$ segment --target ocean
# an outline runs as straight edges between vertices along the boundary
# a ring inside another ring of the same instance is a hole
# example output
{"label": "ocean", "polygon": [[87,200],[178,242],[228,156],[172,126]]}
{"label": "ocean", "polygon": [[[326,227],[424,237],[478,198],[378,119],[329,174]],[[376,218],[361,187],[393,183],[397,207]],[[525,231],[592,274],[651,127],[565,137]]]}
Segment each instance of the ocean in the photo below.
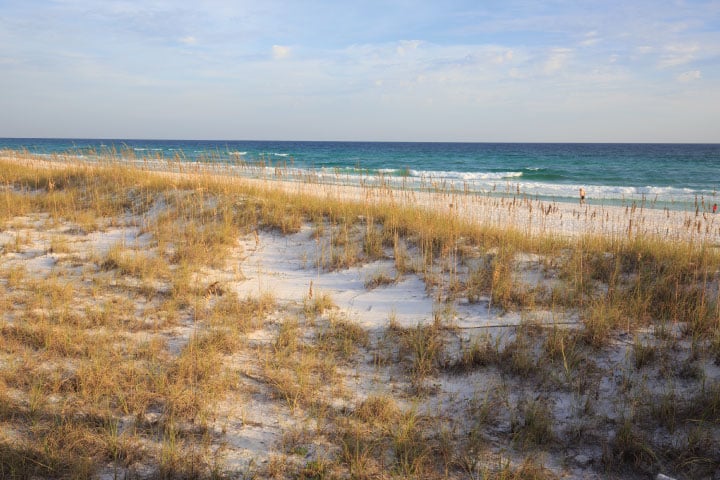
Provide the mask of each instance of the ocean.
{"label": "ocean", "polygon": [[247,141],[80,139],[0,139],[0,149],[23,150],[43,156],[69,155],[88,160],[111,156],[120,161],[147,163],[165,160],[221,163],[228,166],[228,173],[252,176],[281,176],[285,179],[356,184],[386,184],[399,188],[452,190],[489,195],[520,195],[563,202],[577,200],[580,186],[586,190],[589,203],[620,205],[641,203],[649,208],[699,208],[705,210],[720,200],[718,193],[720,185],[720,144],[609,144],[557,143],[436,143],[378,142]]}

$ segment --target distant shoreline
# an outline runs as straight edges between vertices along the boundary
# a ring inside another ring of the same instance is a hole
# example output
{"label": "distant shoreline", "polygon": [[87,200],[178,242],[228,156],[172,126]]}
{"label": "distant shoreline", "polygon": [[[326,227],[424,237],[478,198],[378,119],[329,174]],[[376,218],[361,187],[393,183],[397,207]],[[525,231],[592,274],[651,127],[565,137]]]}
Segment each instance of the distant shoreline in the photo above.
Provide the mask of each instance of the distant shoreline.
{"label": "distant shoreline", "polygon": [[20,151],[47,157],[64,156],[132,162],[175,161],[190,163],[211,163],[235,167],[242,175],[262,178],[280,173],[283,178],[304,181],[310,175],[325,183],[345,183],[351,185],[390,183],[395,188],[419,191],[458,191],[505,196],[521,195],[538,200],[576,203],[579,188],[585,188],[589,202],[596,205],[629,206],[709,211],[708,205],[720,200],[717,170],[720,157],[720,144],[533,143],[361,142],[152,140],[30,139],[0,139],[0,151]]}
{"label": "distant shoreline", "polygon": [[[652,237],[662,240],[699,243],[706,242],[713,245],[720,245],[720,214],[713,214],[706,211],[676,210],[635,205],[622,206],[593,204],[592,200],[585,204],[562,202],[500,192],[490,194],[466,193],[459,191],[422,191],[395,189],[390,185],[348,185],[313,181],[312,177],[291,181],[280,178],[250,178],[246,176],[228,175],[229,166],[174,163],[163,164],[157,163],[148,170],[190,178],[196,174],[209,175],[219,182],[237,182],[262,189],[278,189],[290,194],[307,195],[360,202],[373,202],[392,205],[401,208],[420,208],[458,217],[475,224],[503,228],[511,228],[532,236],[562,236],[597,235],[614,238]],[[19,153],[13,156],[1,155],[0,159],[61,169],[62,164]],[[95,164],[68,157],[67,161],[91,167]],[[136,167],[143,168],[144,162]]]}

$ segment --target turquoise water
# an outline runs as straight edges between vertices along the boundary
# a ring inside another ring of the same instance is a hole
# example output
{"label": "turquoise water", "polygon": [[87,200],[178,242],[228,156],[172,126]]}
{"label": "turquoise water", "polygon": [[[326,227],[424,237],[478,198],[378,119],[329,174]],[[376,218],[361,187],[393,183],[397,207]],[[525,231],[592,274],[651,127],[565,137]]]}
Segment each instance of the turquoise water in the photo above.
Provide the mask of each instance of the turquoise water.
{"label": "turquoise water", "polygon": [[239,174],[272,175],[280,166],[286,178],[300,178],[310,174],[319,181],[350,183],[383,182],[406,188],[443,188],[490,194],[516,193],[561,201],[576,201],[580,185],[584,187],[591,202],[613,204],[644,202],[648,205],[684,207],[709,204],[719,201],[720,173],[720,144],[574,144],[335,142],[146,140],[23,139],[0,139],[0,149],[23,149],[42,155],[69,154],[91,159],[100,154],[111,154],[124,161],[167,159],[178,159],[189,162],[217,162],[243,167],[237,169]]}

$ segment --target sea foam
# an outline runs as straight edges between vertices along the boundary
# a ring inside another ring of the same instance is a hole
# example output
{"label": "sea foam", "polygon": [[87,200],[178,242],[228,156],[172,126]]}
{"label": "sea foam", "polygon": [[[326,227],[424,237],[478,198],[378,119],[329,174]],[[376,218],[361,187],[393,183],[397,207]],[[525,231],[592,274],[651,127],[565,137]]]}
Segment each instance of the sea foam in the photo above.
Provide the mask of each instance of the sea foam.
{"label": "sea foam", "polygon": [[515,171],[497,172],[473,172],[451,171],[439,171],[417,170],[411,170],[409,171],[412,176],[439,179],[450,179],[465,180],[469,181],[474,180],[498,180],[508,178],[514,178],[521,177],[524,173]]}

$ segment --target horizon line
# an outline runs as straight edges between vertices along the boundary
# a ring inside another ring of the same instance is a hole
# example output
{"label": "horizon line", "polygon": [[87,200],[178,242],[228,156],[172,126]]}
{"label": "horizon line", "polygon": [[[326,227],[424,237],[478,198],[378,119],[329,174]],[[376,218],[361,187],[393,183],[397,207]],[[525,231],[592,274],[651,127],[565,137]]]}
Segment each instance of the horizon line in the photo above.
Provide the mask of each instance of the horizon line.
{"label": "horizon line", "polygon": [[114,141],[118,142],[125,141],[178,142],[213,142],[217,143],[228,142],[261,142],[294,143],[382,143],[433,144],[556,144],[597,144],[620,145],[719,145],[720,141],[709,142],[705,141],[521,141],[492,141],[428,140],[419,141],[415,140],[311,140],[289,139],[226,139],[180,138],[125,138],[119,137],[115,138],[109,137],[50,137],[23,136],[19,137],[0,137],[0,140],[67,140]]}

